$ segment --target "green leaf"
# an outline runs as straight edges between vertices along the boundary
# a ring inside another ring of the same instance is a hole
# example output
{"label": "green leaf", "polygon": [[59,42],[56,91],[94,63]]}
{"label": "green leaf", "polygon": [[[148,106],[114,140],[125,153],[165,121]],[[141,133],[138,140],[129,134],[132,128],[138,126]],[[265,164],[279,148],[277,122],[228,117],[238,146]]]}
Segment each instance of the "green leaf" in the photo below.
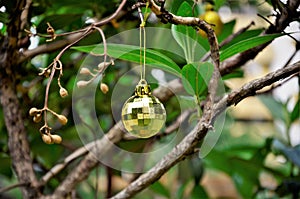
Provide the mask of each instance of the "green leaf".
{"label": "green leaf", "polygon": [[290,115],[290,117],[291,123],[300,118],[300,98],[299,98],[294,107]]}
{"label": "green leaf", "polygon": [[182,70],[182,79],[183,85],[187,92],[192,95],[201,96],[206,91],[207,87],[207,86],[212,75],[213,71],[214,68],[212,64],[208,62],[201,63],[197,62],[198,63],[191,63],[184,66]]}
{"label": "green leaf", "polygon": [[[120,44],[108,43],[107,46],[107,52],[109,56],[119,59],[133,62],[140,63],[140,47],[131,45]],[[178,65],[172,60],[168,57],[161,53],[155,50],[147,49],[146,52],[146,64],[150,64],[158,67],[163,70],[165,70],[179,76],[181,72],[181,71]],[[98,54],[103,54],[103,45],[90,45],[88,46],[83,46],[73,47],[71,48],[82,52]]]}
{"label": "green leaf", "polygon": [[213,150],[203,159],[204,161],[204,165],[205,163],[206,168],[211,168],[222,171],[230,175],[233,173],[232,165],[230,164],[229,163],[229,157],[225,154],[220,151],[214,150]]}
{"label": "green leaf", "polygon": [[47,168],[48,169],[52,167],[61,157],[63,153],[64,149],[61,145],[54,144],[52,145],[47,145],[44,143],[42,141],[39,135],[32,140],[32,147],[31,147],[33,154],[35,154],[37,161],[43,165],[43,167]]}
{"label": "green leaf", "polygon": [[4,23],[5,24],[9,22],[9,17],[8,13],[4,12],[0,12],[0,22]]}
{"label": "green leaf", "polygon": [[257,161],[254,159],[249,160],[245,160],[237,158],[231,158],[229,159],[232,172],[232,177],[239,192],[243,197],[244,198],[251,198],[255,189],[255,188],[259,183],[259,176],[261,171],[263,170],[264,166],[262,161]]}
{"label": "green leaf", "polygon": [[197,184],[196,184],[193,189],[191,195],[191,199],[201,199],[199,198],[204,199],[209,198],[203,187]]}
{"label": "green leaf", "polygon": [[247,39],[259,36],[263,30],[264,29],[255,29],[253,30],[249,30],[241,34],[236,37],[230,42],[227,44],[223,46],[222,47],[220,50],[224,50],[229,47],[237,43]]}
{"label": "green leaf", "polygon": [[81,20],[82,15],[80,14],[57,14],[49,16],[48,16],[43,19],[39,24],[37,28],[37,31],[40,32],[46,32],[47,27],[47,23],[48,21],[55,30],[61,29],[67,26],[73,25],[76,21]]}
{"label": "green leaf", "polygon": [[150,186],[150,189],[159,194],[168,198],[170,198],[170,193],[169,191],[164,185],[157,181],[158,182],[156,182]]}
{"label": "green leaf", "polygon": [[279,33],[278,34],[274,34],[261,36],[255,37],[241,41],[220,52],[220,61],[223,61],[228,58],[238,53],[245,51],[249,49],[265,43],[269,42],[278,37],[282,36],[284,34]]}
{"label": "green leaf", "polygon": [[179,16],[185,17],[189,17],[193,16],[192,7],[188,2],[184,1],[183,1],[179,8],[180,9],[178,9],[176,14]]}
{"label": "green leaf", "polygon": [[292,162],[299,167],[300,167],[300,147],[299,145],[295,147],[286,147],[283,151],[283,152],[288,159]]}
{"label": "green leaf", "polygon": [[184,195],[184,192],[188,184],[188,182],[184,182],[186,183],[180,185],[180,186],[177,190],[175,195],[175,199],[182,199]]}
{"label": "green leaf", "polygon": [[294,147],[290,147],[285,144],[282,142],[276,139],[275,141],[274,139],[273,145],[274,149],[279,151],[285,155],[285,157],[299,167],[300,167],[300,145],[298,145]]}
{"label": "green leaf", "polygon": [[[233,173],[232,178],[239,192],[243,197],[244,198],[253,198],[251,197],[254,190],[254,187],[257,183],[254,184],[253,182],[249,181],[249,180],[245,174],[248,172],[244,171],[247,169],[243,169],[245,170],[242,172],[234,172],[234,175]],[[257,175],[256,177],[258,177]]]}
{"label": "green leaf", "polygon": [[181,0],[173,0],[171,4],[168,6],[170,6],[169,11],[172,13],[176,13],[177,15],[178,10],[181,5],[183,1]]}
{"label": "green leaf", "polygon": [[223,6],[226,2],[226,0],[215,0],[213,1],[214,3],[214,8],[215,10],[219,10],[219,8]]}
{"label": "green leaf", "polygon": [[[223,29],[220,34],[220,35],[217,36],[218,42],[220,43],[224,40],[230,35],[233,33],[233,30],[236,23],[236,20],[233,20],[228,22],[223,25]],[[199,44],[200,45],[207,51],[211,50],[210,49],[210,46],[207,38],[205,38],[201,36],[199,36],[198,40],[197,40]]]}
{"label": "green leaf", "polygon": [[[171,30],[173,36],[177,43],[180,45],[184,52],[185,58],[188,64],[189,63],[194,62],[201,59],[200,58],[206,53],[206,51],[197,40],[202,39],[194,28],[190,26],[180,25],[172,25]],[[192,9],[192,8],[187,2],[183,2],[179,8],[177,14],[177,15],[186,17],[187,16],[193,16]]]}
{"label": "green leaf", "polygon": [[274,118],[279,119],[282,121],[288,122],[287,119],[288,112],[287,111],[284,105],[285,104],[283,104],[275,99],[275,98],[271,96],[261,95],[263,96],[259,96],[260,101],[266,106],[271,113]]}
{"label": "green leaf", "polygon": [[220,35],[217,36],[219,44],[220,43],[233,33],[233,30],[235,26],[236,22],[236,20],[231,20],[233,21],[230,21],[224,24],[223,26],[223,30],[221,31]]}
{"label": "green leaf", "polygon": [[226,80],[234,78],[240,78],[244,77],[244,71],[241,69],[237,69],[235,70],[229,74],[224,75],[222,78],[222,80]]}
{"label": "green leaf", "polygon": [[11,161],[11,159],[8,155],[4,153],[0,153],[0,163],[1,161],[0,168],[0,174],[1,174],[9,178],[12,177]]}

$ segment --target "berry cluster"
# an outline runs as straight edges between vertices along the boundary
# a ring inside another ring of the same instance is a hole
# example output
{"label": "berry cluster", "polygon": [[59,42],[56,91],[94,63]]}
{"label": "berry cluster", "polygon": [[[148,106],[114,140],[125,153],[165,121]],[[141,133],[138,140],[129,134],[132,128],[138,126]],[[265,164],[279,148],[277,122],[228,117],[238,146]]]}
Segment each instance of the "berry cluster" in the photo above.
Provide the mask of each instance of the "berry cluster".
{"label": "berry cluster", "polygon": [[42,140],[47,144],[51,144],[55,143],[57,144],[61,143],[62,139],[61,136],[55,134],[51,134],[51,127],[48,126],[46,118],[47,116],[47,112],[49,112],[56,116],[59,122],[63,125],[65,125],[67,122],[68,121],[66,117],[63,115],[58,114],[50,109],[46,108],[40,109],[34,107],[30,109],[29,114],[29,115],[33,117],[33,121],[37,123],[41,122],[42,118],[43,113],[44,114],[45,124],[40,129],[40,133],[42,137]]}

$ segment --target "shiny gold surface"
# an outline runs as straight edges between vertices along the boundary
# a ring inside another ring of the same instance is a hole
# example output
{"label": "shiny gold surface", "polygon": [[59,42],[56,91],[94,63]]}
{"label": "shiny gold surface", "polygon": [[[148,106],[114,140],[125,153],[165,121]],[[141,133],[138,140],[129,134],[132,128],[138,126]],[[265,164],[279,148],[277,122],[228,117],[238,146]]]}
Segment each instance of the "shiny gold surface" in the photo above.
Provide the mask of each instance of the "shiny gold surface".
{"label": "shiny gold surface", "polygon": [[139,84],[136,88],[135,95],[131,97],[127,100],[123,106],[122,111],[122,120],[126,130],[134,136],[142,138],[147,138],[152,136],[159,132],[163,126],[165,122],[166,118],[166,113],[165,109],[163,105],[156,97],[152,96],[149,85],[145,83],[146,84]]}

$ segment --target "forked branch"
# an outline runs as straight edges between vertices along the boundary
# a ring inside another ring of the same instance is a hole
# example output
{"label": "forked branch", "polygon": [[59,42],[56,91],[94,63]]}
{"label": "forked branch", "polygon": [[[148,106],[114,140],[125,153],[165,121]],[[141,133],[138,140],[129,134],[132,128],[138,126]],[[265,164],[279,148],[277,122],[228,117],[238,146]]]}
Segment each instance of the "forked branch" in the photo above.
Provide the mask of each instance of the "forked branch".
{"label": "forked branch", "polygon": [[[113,199],[121,199],[130,198],[156,181],[173,166],[179,162],[183,160],[188,156],[192,154],[195,148],[195,144],[200,140],[204,138],[209,128],[209,127],[204,124],[202,119],[197,125],[176,147],[160,161],[147,172],[143,174],[124,189],[113,197]],[[212,112],[212,117],[215,118],[229,106],[234,105],[238,103],[249,96],[255,95],[257,91],[278,81],[281,79],[289,78],[291,76],[295,74],[299,74],[300,68],[300,61],[290,66],[276,71],[269,74],[262,78],[254,80],[246,84],[239,89],[228,94],[224,98],[214,105]]]}

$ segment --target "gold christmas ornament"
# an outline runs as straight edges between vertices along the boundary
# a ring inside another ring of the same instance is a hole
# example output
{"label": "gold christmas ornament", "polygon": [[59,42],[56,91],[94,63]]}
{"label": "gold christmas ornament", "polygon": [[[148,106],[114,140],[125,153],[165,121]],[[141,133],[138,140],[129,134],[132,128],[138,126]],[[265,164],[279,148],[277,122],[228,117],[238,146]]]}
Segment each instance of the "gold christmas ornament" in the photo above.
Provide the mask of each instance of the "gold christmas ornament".
{"label": "gold christmas ornament", "polygon": [[146,80],[142,79],[136,87],[134,96],[130,97],[125,103],[122,109],[122,120],[125,127],[127,131],[136,137],[143,138],[148,138],[158,133],[164,125],[166,118],[166,113],[165,109],[163,105],[156,97],[151,94],[151,90],[149,85],[147,84]]}
{"label": "gold christmas ornament", "polygon": [[[141,17],[140,34],[140,47],[141,79],[135,89],[135,94],[126,101],[123,106],[122,111],[122,121],[127,131],[131,134],[136,137],[143,138],[148,138],[158,133],[164,125],[166,118],[166,113],[165,109],[163,105],[156,97],[152,95],[150,87],[145,79],[146,52],[146,35],[144,27],[146,21],[147,13],[143,19],[140,8],[138,8],[140,19]],[[143,39],[141,38],[143,34]],[[147,12],[147,6],[146,9]]]}

